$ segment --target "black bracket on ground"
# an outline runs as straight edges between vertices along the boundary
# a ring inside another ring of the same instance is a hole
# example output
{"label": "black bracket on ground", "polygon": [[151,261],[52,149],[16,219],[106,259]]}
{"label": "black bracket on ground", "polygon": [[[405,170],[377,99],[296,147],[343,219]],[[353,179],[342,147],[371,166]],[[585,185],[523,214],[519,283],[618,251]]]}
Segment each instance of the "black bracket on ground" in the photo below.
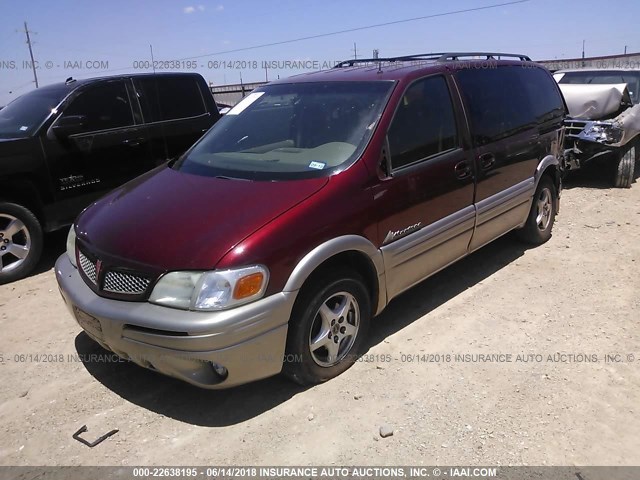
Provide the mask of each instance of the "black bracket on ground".
{"label": "black bracket on ground", "polygon": [[92,448],[99,444],[109,437],[117,433],[120,430],[116,429],[112,430],[104,435],[98,438],[94,442],[90,442],[80,437],[80,433],[81,434],[88,431],[87,425],[84,425],[76,432],[71,436],[76,440],[86,445],[91,448]]}

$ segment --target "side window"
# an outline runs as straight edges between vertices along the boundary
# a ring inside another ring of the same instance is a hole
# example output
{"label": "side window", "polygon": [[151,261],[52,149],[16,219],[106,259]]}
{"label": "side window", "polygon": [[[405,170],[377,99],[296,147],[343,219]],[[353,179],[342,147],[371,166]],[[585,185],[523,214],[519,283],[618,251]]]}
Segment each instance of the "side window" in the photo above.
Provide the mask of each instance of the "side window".
{"label": "side window", "polygon": [[458,139],[454,113],[450,95],[445,79],[441,76],[434,76],[413,83],[406,91],[396,112],[388,133],[392,168],[397,169],[416,162],[428,157],[454,148],[458,146]]}
{"label": "side window", "polygon": [[532,105],[533,112],[536,119],[539,123],[563,117],[565,113],[565,107],[560,93],[556,83],[553,79],[550,74],[540,68],[522,68],[519,72],[524,88],[528,95],[530,104]]}
{"label": "side window", "polygon": [[86,117],[85,131],[96,131],[134,125],[132,111],[129,99],[124,83],[120,81],[112,81],[90,87],[79,95],[64,111],[64,116],[81,115]]}
{"label": "side window", "polygon": [[459,70],[457,76],[469,114],[473,140],[476,145],[483,145],[520,132],[536,123],[534,111],[528,95],[520,79],[519,73],[524,69],[520,66],[501,66],[496,68],[474,69]]}
{"label": "side window", "polygon": [[166,77],[161,76],[135,79],[136,89],[139,95],[145,121],[149,123],[153,122],[193,117],[206,113],[206,107],[196,79],[192,77]]}

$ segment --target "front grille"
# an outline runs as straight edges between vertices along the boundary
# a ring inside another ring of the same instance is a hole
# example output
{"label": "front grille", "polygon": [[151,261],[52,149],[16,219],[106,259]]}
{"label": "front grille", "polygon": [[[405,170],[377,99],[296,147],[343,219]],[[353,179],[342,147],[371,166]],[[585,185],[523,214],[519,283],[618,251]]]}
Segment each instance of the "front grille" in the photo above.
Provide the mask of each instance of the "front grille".
{"label": "front grille", "polygon": [[565,121],[565,125],[566,129],[565,135],[570,138],[577,138],[587,125],[588,121],[578,120],[572,120],[574,119]]}
{"label": "front grille", "polygon": [[108,271],[106,274],[104,279],[103,290],[109,292],[121,294],[126,294],[139,295],[144,293],[147,289],[150,283],[149,279],[137,275],[115,271]]}
{"label": "front grille", "polygon": [[84,253],[78,248],[78,265],[79,269],[82,273],[82,277],[86,284],[91,288],[99,295],[110,298],[126,300],[144,300],[148,289],[152,282],[152,277],[129,270],[120,265],[114,265],[108,261],[96,258],[91,252]]}
{"label": "front grille", "polygon": [[81,252],[79,252],[79,262],[83,272],[88,279],[95,285],[97,283],[96,278],[96,268],[95,263],[88,258]]}

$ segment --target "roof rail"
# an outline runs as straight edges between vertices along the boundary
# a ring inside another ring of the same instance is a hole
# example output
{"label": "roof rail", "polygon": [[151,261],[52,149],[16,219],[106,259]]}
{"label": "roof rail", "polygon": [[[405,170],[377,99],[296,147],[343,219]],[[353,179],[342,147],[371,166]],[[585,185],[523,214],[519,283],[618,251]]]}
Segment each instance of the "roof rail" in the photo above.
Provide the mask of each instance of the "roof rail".
{"label": "roof rail", "polygon": [[514,58],[523,61],[531,61],[530,57],[522,54],[517,54],[490,52],[448,52],[446,53],[428,53],[394,57],[380,58],[372,58],[352,59],[343,61],[335,65],[334,68],[350,67],[362,63],[379,63],[383,62],[387,63],[422,60],[431,60],[440,62],[453,61],[458,61],[462,59],[461,57],[470,57],[466,60],[477,60],[481,57],[486,60],[498,60],[504,58]]}

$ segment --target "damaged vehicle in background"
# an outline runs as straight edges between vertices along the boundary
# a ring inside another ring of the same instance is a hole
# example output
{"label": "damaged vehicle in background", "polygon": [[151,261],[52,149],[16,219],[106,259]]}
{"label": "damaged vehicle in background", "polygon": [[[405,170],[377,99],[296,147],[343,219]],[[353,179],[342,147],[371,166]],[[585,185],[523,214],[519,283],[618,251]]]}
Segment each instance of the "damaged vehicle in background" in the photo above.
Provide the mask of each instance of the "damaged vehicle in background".
{"label": "damaged vehicle in background", "polygon": [[640,131],[640,70],[584,70],[561,70],[554,74],[566,101],[570,116],[566,121],[565,150],[563,165],[564,175],[596,161],[607,161],[611,166],[612,182],[615,187],[630,188],[640,157],[639,135]]}

